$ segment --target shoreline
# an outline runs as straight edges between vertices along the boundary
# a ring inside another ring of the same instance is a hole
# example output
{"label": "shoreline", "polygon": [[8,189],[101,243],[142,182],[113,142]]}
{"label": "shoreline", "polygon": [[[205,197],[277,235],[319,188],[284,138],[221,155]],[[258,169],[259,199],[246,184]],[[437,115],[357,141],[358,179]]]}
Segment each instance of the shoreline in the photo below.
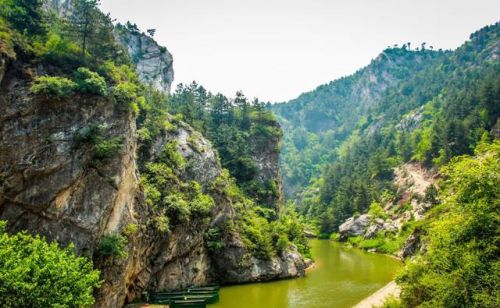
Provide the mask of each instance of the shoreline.
{"label": "shoreline", "polygon": [[392,295],[398,298],[401,291],[400,287],[397,285],[395,281],[392,281],[380,289],[376,291],[358,303],[352,308],[370,308],[374,306],[378,306],[382,305],[385,300],[388,297]]}

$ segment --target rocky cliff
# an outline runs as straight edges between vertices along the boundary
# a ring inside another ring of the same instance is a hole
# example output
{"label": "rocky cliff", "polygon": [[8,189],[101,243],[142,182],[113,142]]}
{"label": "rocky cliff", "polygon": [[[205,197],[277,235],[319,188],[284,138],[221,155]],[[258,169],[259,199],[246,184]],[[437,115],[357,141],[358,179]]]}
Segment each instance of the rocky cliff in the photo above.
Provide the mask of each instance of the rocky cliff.
{"label": "rocky cliff", "polygon": [[[120,24],[115,24],[114,34],[117,40],[126,50],[130,56],[140,80],[145,84],[151,84],[155,89],[165,92],[170,92],[172,83],[174,78],[173,61],[172,55],[165,46],[160,46],[152,37],[140,31],[137,26],[128,22],[124,25]],[[45,9],[55,13],[60,16],[67,16],[71,14],[72,4],[72,0],[45,0],[44,5]]]}
{"label": "rocky cliff", "polygon": [[125,25],[117,24],[115,28],[115,36],[120,43],[125,47],[136,67],[136,71],[143,83],[152,85],[155,89],[166,92],[170,92],[171,87],[174,77],[173,62],[173,58],[167,48],[159,45],[153,38],[138,30],[137,26],[128,23]]}
{"label": "rocky cliff", "polygon": [[[9,233],[22,230],[41,235],[64,246],[73,243],[77,253],[92,258],[104,281],[96,295],[98,307],[118,307],[137,298],[145,290],[173,289],[209,283],[241,283],[299,276],[304,274],[304,262],[293,246],[272,258],[258,258],[244,243],[237,230],[230,230],[221,239],[221,249],[215,251],[207,249],[207,232],[222,224],[230,223],[242,215],[233,196],[225,190],[226,184],[217,156],[209,142],[186,124],[167,117],[176,126],[162,130],[146,148],[137,138],[136,118],[133,112],[115,104],[107,97],[81,93],[62,98],[30,94],[30,87],[35,77],[43,75],[64,75],[65,73],[28,53],[11,56],[3,53],[0,57],[0,219],[7,220]],[[192,212],[184,223],[171,221],[168,228],[159,226],[165,213],[162,207],[148,204],[147,194],[140,180],[144,167],[161,159],[167,145],[175,145],[173,149],[184,161],[183,167],[168,165],[175,175],[176,185],[183,187],[184,183],[198,183],[202,192],[215,201],[209,213],[201,215]],[[100,243],[109,235],[118,235],[126,241],[125,257],[103,255],[100,250]],[[119,150],[114,153],[103,155],[94,140],[120,140]]]}

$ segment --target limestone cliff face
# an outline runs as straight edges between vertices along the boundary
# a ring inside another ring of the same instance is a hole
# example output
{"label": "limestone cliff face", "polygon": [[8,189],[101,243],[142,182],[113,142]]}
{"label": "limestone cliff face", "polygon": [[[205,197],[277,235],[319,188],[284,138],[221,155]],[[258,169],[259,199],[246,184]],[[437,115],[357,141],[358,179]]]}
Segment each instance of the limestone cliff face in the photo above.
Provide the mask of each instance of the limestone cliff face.
{"label": "limestone cliff face", "polygon": [[[304,274],[304,264],[301,256],[293,249],[269,260],[260,260],[252,256],[235,232],[228,234],[224,239],[226,248],[218,253],[208,252],[205,243],[207,230],[223,221],[232,219],[236,213],[231,199],[220,192],[209,188],[211,183],[221,172],[219,161],[209,141],[181,121],[173,131],[164,131],[152,142],[152,146],[138,158],[137,150],[139,146],[134,114],[115,105],[105,97],[80,94],[61,99],[32,95],[29,90],[35,76],[60,74],[58,69],[25,55],[16,59],[0,54],[0,219],[8,221],[8,231],[13,232],[22,230],[41,235],[64,246],[74,243],[76,253],[93,258],[96,267],[100,269],[104,283],[97,293],[97,307],[118,307],[137,298],[145,290],[173,289],[214,282],[225,283],[239,283],[293,277]],[[167,143],[173,142],[187,164],[180,175],[184,180],[196,180],[216,202],[209,217],[193,218],[187,223],[173,226],[169,232],[159,232],[155,226],[155,209],[147,205],[139,180],[139,165],[154,160]],[[104,235],[114,232],[127,236],[127,257],[123,259],[99,255],[99,244]],[[96,157],[94,146],[83,137],[95,128],[105,139],[121,137],[121,151],[109,157]],[[128,234],[124,231],[131,223],[139,227],[136,233]]]}
{"label": "limestone cliff face", "polygon": [[129,24],[125,25],[118,24],[115,28],[115,36],[120,43],[126,48],[133,62],[136,66],[136,70],[142,82],[146,84],[151,84],[155,89],[166,92],[170,92],[171,87],[174,77],[173,62],[173,58],[167,48],[159,45],[153,38],[139,31],[136,27]]}
{"label": "limestone cliff face", "polygon": [[[173,57],[166,47],[161,46],[151,37],[142,32],[135,25],[128,24],[126,25],[116,24],[114,31],[116,39],[127,51],[136,67],[136,71],[141,81],[145,84],[150,84],[156,89],[165,92],[170,92],[172,83],[174,78],[173,61]],[[45,0],[44,5],[45,9],[61,16],[66,16],[70,15],[72,8],[72,0]]]}

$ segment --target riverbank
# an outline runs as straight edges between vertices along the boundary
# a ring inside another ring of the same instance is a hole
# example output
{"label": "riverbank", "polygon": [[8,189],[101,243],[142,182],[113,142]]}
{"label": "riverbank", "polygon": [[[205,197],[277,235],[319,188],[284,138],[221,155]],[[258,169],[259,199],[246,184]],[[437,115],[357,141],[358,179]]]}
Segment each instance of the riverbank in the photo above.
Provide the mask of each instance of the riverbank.
{"label": "riverbank", "polygon": [[382,288],[378,290],[354,306],[353,308],[369,308],[382,305],[385,299],[386,299],[390,296],[398,297],[401,291],[399,286],[394,282],[396,281],[392,281]]}

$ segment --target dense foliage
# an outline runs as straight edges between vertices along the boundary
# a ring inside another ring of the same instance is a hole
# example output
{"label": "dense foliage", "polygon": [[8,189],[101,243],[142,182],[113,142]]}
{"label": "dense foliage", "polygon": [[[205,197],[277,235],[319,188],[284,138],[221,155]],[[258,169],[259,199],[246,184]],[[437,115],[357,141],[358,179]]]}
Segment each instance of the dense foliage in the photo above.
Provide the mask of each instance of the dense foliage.
{"label": "dense foliage", "polygon": [[55,243],[48,243],[39,236],[33,237],[23,232],[12,235],[5,233],[5,222],[0,221],[0,306],[5,307],[83,307],[90,306],[94,303],[93,290],[100,286],[99,271],[93,269],[92,262],[85,258],[75,256],[72,246],[62,249]]}
{"label": "dense foliage", "polygon": [[452,159],[451,163],[442,169],[445,177],[441,199],[445,201],[434,211],[428,233],[428,243],[427,252],[408,264],[398,279],[402,287],[401,304],[406,307],[498,307],[500,303],[500,264],[499,260],[500,234],[500,142],[496,140],[493,144],[481,143],[476,149],[475,156],[462,156]]}

